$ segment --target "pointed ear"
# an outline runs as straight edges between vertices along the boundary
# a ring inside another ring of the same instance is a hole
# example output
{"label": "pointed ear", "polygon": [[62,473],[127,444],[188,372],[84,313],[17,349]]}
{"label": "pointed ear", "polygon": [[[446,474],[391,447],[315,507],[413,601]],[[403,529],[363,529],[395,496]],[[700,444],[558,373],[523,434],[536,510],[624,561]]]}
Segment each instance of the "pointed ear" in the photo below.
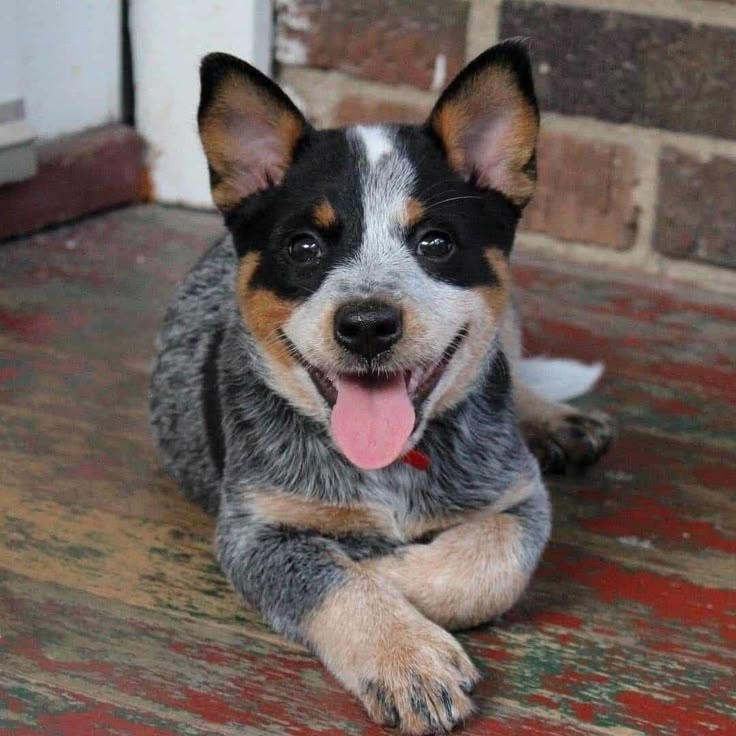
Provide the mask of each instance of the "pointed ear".
{"label": "pointed ear", "polygon": [[205,56],[200,67],[201,93],[198,114],[199,133],[209,165],[211,190],[215,204],[223,213],[227,213],[245,198],[256,192],[278,184],[289,166],[298,142],[309,127],[303,116],[283,91],[273,82],[252,66],[228,54],[215,53]]}
{"label": "pointed ear", "polygon": [[520,207],[527,203],[533,192],[536,180],[535,153],[539,122],[539,115],[528,53],[523,41],[512,39],[492,47],[467,65],[442,94],[430,115],[428,124],[441,141],[450,164],[462,176],[481,188],[498,190]]}

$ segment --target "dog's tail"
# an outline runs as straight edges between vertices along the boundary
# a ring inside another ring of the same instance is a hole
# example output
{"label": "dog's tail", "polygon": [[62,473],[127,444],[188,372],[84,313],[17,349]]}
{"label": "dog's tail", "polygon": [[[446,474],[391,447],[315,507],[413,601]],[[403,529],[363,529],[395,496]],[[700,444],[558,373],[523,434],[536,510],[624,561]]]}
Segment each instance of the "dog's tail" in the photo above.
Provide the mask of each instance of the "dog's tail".
{"label": "dog's tail", "polygon": [[592,389],[603,373],[604,367],[602,363],[586,364],[575,360],[567,359],[531,358],[521,360],[516,367],[516,375],[525,385],[544,398],[553,401],[566,401],[580,396]]}

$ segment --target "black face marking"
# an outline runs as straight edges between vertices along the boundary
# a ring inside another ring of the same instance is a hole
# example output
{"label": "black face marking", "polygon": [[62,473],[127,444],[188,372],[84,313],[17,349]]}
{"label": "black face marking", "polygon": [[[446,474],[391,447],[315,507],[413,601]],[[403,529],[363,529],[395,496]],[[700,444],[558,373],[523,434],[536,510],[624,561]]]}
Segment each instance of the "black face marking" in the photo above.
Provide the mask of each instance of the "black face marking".
{"label": "black face marking", "polygon": [[[252,279],[252,287],[269,289],[283,299],[306,299],[317,290],[332,269],[356,254],[364,241],[365,217],[361,173],[368,164],[360,142],[352,141],[345,130],[309,131],[301,142],[293,163],[279,186],[256,194],[246,200],[226,219],[240,257],[255,250],[261,257]],[[414,180],[412,189],[405,194],[420,201],[424,211],[419,221],[402,230],[397,218],[396,227],[401,239],[425,272],[436,279],[458,286],[496,285],[499,281],[483,254],[488,247],[495,247],[508,255],[521,211],[497,191],[484,191],[463,180],[449,165],[439,142],[430,129],[413,126],[385,127],[398,154],[410,163]],[[432,231],[446,233],[454,246],[446,258],[423,257],[417,252],[422,236]],[[297,260],[288,252],[295,239],[311,234],[321,245],[320,258]],[[325,229],[315,224],[314,210],[323,201],[328,201],[336,213],[336,222]]]}
{"label": "black face marking", "polygon": [[400,129],[398,135],[411,161],[415,161],[416,178],[413,195],[424,207],[424,216],[408,235],[410,248],[428,231],[439,231],[449,234],[455,247],[447,259],[427,259],[418,257],[418,262],[427,273],[444,281],[460,286],[496,285],[498,280],[484,256],[487,247],[496,247],[506,254],[510,253],[520,212],[502,193],[477,189],[472,182],[465,182],[449,165],[440,144],[432,133],[425,129],[407,126]]}
{"label": "black face marking", "polygon": [[[227,220],[239,257],[254,250],[260,254],[260,262],[252,278],[253,287],[267,288],[284,299],[304,299],[316,291],[330,270],[357,250],[361,242],[362,224],[361,192],[358,184],[358,162],[350,152],[350,144],[343,130],[311,132],[296,154],[294,165],[289,169],[280,186],[257,194],[245,201]],[[322,246],[321,258],[300,264],[287,252],[294,239],[310,233],[314,234]],[[337,213],[337,224],[323,229],[314,223],[314,208],[326,199]]]}

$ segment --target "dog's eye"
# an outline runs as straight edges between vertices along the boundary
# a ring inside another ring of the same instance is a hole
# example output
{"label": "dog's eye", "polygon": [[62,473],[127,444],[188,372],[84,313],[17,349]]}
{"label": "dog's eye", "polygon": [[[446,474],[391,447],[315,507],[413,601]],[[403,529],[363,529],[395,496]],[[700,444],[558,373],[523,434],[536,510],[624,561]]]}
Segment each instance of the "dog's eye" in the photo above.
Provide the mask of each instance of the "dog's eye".
{"label": "dog's eye", "polygon": [[422,236],[417,244],[416,251],[419,256],[434,260],[443,260],[449,257],[454,251],[454,245],[448,235],[439,231],[430,231]]}
{"label": "dog's eye", "polygon": [[322,246],[318,239],[314,236],[308,234],[304,234],[296,237],[290,242],[287,250],[290,259],[299,265],[312,265],[319,261],[322,255]]}

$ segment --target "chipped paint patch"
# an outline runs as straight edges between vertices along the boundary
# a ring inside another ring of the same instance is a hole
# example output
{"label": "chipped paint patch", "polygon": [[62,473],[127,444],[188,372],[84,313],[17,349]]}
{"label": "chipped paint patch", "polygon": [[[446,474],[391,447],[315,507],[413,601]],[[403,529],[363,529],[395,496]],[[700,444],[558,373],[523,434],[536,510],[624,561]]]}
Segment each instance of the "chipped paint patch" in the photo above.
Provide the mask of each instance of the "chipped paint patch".
{"label": "chipped paint patch", "polygon": [[280,64],[301,66],[307,64],[308,54],[307,46],[301,41],[295,38],[279,35],[276,40],[275,45],[275,58]]}
{"label": "chipped paint patch", "polygon": [[641,539],[641,538],[634,536],[622,536],[617,538],[617,541],[624,546],[634,547],[649,550],[655,548],[650,539]]}
{"label": "chipped paint patch", "polygon": [[435,58],[433,73],[430,89],[433,91],[438,91],[443,88],[447,80],[447,58],[445,54],[438,54]]}

